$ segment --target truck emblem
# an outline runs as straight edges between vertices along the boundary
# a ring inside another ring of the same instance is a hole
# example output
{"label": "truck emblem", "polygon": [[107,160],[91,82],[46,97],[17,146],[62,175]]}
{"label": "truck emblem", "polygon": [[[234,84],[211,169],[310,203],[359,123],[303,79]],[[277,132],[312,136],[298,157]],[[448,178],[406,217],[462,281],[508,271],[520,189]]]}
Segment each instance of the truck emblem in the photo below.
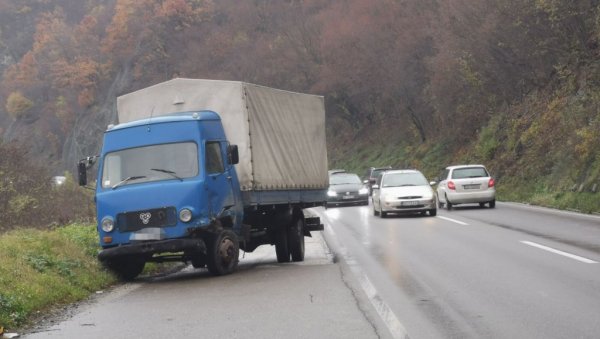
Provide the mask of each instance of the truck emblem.
{"label": "truck emblem", "polygon": [[151,213],[147,212],[145,213],[141,213],[139,216],[142,221],[144,225],[147,225],[149,222],[151,218]]}

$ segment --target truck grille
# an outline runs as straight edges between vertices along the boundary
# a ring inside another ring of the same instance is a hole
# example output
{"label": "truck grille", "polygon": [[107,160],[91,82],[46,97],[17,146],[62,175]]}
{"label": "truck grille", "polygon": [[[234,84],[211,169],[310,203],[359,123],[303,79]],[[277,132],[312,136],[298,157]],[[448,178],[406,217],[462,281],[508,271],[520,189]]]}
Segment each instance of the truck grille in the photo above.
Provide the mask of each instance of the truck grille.
{"label": "truck grille", "polygon": [[120,232],[127,232],[136,231],[144,228],[153,227],[167,227],[176,225],[177,221],[177,215],[175,207],[167,207],[165,208],[151,209],[131,212],[121,213],[117,215],[117,226]]}

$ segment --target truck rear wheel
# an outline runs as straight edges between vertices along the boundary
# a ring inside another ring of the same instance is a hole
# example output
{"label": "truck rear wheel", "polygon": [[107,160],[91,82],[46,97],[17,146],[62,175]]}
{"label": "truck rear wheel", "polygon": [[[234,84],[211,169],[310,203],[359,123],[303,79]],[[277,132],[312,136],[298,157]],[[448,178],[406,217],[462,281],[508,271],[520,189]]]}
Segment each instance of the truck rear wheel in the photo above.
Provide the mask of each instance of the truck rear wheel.
{"label": "truck rear wheel", "polygon": [[285,263],[290,261],[290,252],[288,244],[288,233],[287,229],[288,229],[287,225],[281,227],[276,231],[275,238],[275,247],[277,259],[278,263]]}
{"label": "truck rear wheel", "polygon": [[215,235],[211,241],[208,241],[207,255],[208,254],[207,266],[210,273],[216,276],[229,274],[233,272],[237,266],[239,258],[239,243],[237,235],[232,230],[223,230]]}
{"label": "truck rear wheel", "polygon": [[289,252],[290,252],[292,261],[296,262],[300,262],[304,260],[305,251],[304,226],[304,218],[297,218],[290,226],[288,229],[288,237],[287,237]]}
{"label": "truck rear wheel", "polygon": [[143,270],[145,265],[145,261],[142,257],[132,256],[125,256],[123,257],[115,258],[106,260],[102,262],[104,266],[117,276],[118,279],[124,281],[131,281],[135,279]]}

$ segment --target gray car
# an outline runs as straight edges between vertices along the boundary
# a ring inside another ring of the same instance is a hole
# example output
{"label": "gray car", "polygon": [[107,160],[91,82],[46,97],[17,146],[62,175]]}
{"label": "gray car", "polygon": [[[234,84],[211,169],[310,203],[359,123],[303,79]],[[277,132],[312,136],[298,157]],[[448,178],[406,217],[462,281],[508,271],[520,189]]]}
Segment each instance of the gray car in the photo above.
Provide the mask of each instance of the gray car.
{"label": "gray car", "polygon": [[372,194],[372,187],[375,183],[379,175],[380,175],[384,172],[392,169],[391,165],[384,167],[370,167],[366,174],[365,179],[363,182],[368,186],[369,192],[369,196],[373,195]]}
{"label": "gray car", "polygon": [[327,206],[338,205],[346,205],[351,204],[368,205],[368,189],[361,181],[357,174],[342,172],[334,172],[329,174],[329,188],[327,194]]}
{"label": "gray car", "polygon": [[445,169],[440,176],[437,191],[437,196],[440,208],[445,205],[449,211],[454,205],[472,203],[477,203],[483,208],[487,203],[491,209],[495,207],[495,180],[483,165],[459,165],[457,166],[450,166]]}

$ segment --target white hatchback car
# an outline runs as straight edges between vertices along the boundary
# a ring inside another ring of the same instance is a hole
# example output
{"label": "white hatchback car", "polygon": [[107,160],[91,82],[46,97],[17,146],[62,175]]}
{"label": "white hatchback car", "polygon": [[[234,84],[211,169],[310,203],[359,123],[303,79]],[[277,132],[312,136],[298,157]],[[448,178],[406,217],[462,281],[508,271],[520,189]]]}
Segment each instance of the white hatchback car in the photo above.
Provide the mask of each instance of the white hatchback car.
{"label": "white hatchback car", "polygon": [[438,207],[441,208],[445,205],[449,211],[454,205],[469,203],[478,203],[482,208],[487,203],[491,209],[495,207],[495,181],[483,165],[461,165],[447,167],[440,176],[437,189]]}
{"label": "white hatchback car", "polygon": [[422,173],[416,170],[388,170],[379,176],[376,182],[373,186],[372,201],[373,199],[373,212],[375,216],[386,217],[388,213],[398,213],[415,212],[424,214],[428,212],[430,216],[436,216],[437,210],[435,194],[430,185]]}

